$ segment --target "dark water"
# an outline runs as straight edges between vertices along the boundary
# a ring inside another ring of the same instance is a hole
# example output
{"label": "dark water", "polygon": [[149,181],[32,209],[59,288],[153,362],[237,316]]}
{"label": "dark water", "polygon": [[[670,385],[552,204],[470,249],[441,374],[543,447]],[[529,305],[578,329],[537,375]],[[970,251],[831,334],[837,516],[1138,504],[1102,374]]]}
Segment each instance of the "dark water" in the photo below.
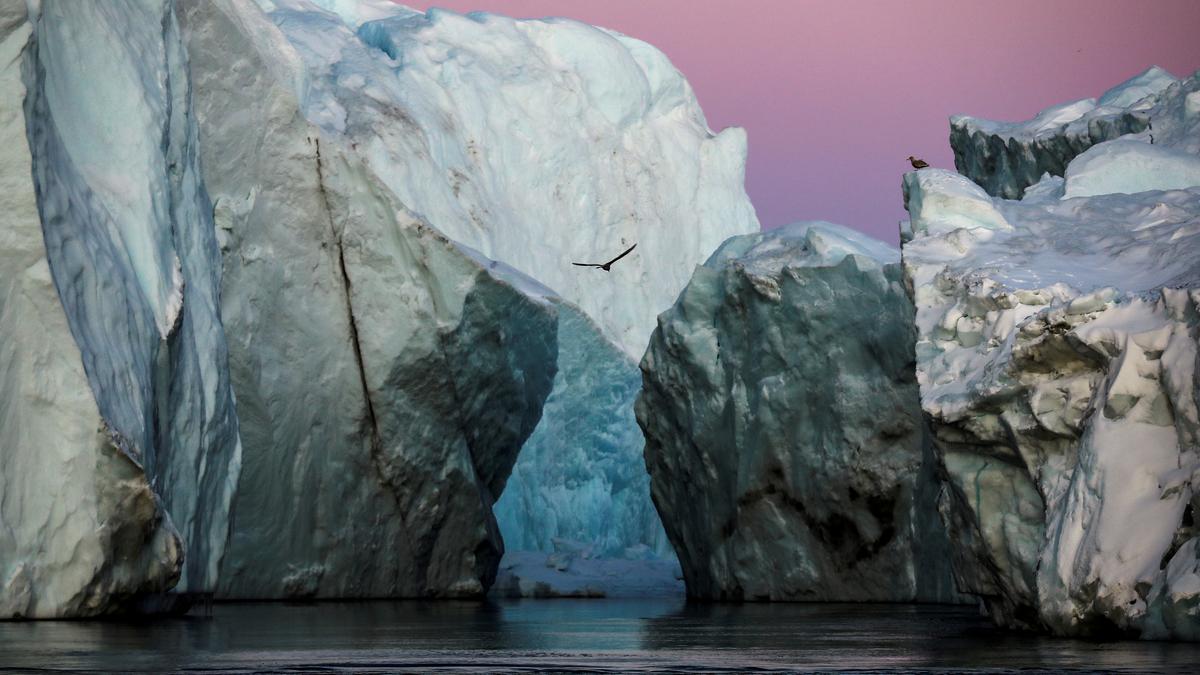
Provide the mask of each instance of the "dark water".
{"label": "dark water", "polygon": [[967,607],[825,604],[686,605],[682,600],[527,600],[489,603],[405,602],[216,605],[212,618],[184,618],[135,623],[95,622],[0,623],[0,667],[14,670],[246,672],[540,671],[777,670],[1049,670],[1196,671],[1200,661],[1200,645],[1127,642],[1106,644],[1043,638],[998,631]]}

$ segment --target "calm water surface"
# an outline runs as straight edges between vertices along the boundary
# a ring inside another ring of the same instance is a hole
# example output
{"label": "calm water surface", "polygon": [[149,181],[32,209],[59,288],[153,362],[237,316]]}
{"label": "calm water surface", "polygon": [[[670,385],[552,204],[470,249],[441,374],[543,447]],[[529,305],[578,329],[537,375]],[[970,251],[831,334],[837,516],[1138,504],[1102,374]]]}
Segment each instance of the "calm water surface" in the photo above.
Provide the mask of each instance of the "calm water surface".
{"label": "calm water surface", "polygon": [[1200,661],[1200,645],[1127,642],[1107,644],[1042,638],[998,631],[968,607],[824,604],[689,605],[674,599],[648,601],[592,600],[536,600],[489,602],[391,602],[291,604],[217,604],[211,618],[183,618],[131,623],[89,621],[0,623],[0,670],[32,671],[333,672],[573,671],[750,670],[964,671],[1097,670],[1140,672],[1195,672]]}

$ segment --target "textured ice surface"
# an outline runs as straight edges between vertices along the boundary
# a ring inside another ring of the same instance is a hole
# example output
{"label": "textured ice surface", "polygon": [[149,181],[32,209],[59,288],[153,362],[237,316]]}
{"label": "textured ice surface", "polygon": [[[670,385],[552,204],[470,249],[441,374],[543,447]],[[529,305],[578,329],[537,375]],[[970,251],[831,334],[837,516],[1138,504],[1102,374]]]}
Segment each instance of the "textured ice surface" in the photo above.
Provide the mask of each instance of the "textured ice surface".
{"label": "textured ice surface", "polygon": [[1065,187],[1064,198],[1083,197],[1116,193],[1134,193],[1158,190],[1177,190],[1200,185],[1200,155],[1177,150],[1163,144],[1151,145],[1136,139],[1119,139],[1095,146],[1081,154],[1070,164],[1065,175]]}
{"label": "textured ice surface", "polygon": [[[564,319],[560,345],[555,393],[517,471],[513,495],[500,505],[510,548],[549,550],[549,537],[562,536],[597,542],[607,554],[644,543],[663,553],[667,548],[649,500],[640,454],[642,443],[631,410],[638,375],[633,359],[641,356],[656,314],[669,305],[694,267],[727,235],[758,229],[742,185],[745,145],[740,129],[712,135],[686,82],[661,53],[644,43],[568,20],[518,21],[492,15],[400,12],[394,19],[364,23],[354,33],[337,17],[294,2],[266,7],[304,67],[298,92],[304,114],[326,134],[343,137],[401,203],[453,239],[531,275],[583,309],[595,324]],[[608,273],[571,266],[570,261],[604,261],[636,242],[638,248]]]}
{"label": "textured ice surface", "polygon": [[[955,547],[955,572],[961,589],[981,595],[991,616],[1001,624],[1071,635],[1104,635],[1115,632],[1146,637],[1195,639],[1200,636],[1200,590],[1193,519],[1200,419],[1197,415],[1197,345],[1200,328],[1200,188],[1058,199],[1062,180],[1047,178],[1024,201],[991,201],[1005,227],[986,226],[976,218],[985,205],[961,186],[965,178],[930,168],[905,175],[913,238],[904,245],[905,274],[916,298],[917,378],[948,483],[940,503]],[[1162,155],[1144,142],[1120,140],[1094,146],[1067,167],[1067,195],[1075,178],[1092,175],[1153,179],[1162,165],[1140,163]],[[935,202],[938,209],[913,208]]]}
{"label": "textured ice surface", "polygon": [[107,426],[87,380],[84,362],[51,276],[32,177],[34,160],[28,147],[22,70],[34,31],[23,2],[0,3],[0,175],[0,317],[0,360],[4,365],[0,379],[0,555],[0,618],[86,616],[118,610],[127,597],[169,589],[179,575],[182,558],[178,537],[152,491],[143,468],[125,450]]}
{"label": "textured ice surface", "polygon": [[642,457],[643,439],[634,417],[633,403],[642,382],[635,363],[601,334],[599,328],[577,308],[563,302],[558,309],[558,368],[554,388],[545,405],[541,422],[524,446],[505,491],[496,505],[495,513],[508,551],[553,551],[555,537],[588,543],[595,556],[622,557],[628,548],[640,546],[657,555],[671,557],[671,549],[649,496],[649,480]]}
{"label": "textured ice surface", "polygon": [[[95,539],[107,540],[108,551],[78,561],[94,576],[82,598],[56,594],[55,583],[80,583],[63,572],[46,588],[33,588],[34,614],[84,615],[116,610],[143,591],[166,590],[179,570],[180,547],[161,511],[164,506],[187,554],[176,591],[211,591],[227,537],[230,500],[240,458],[236,419],[227,374],[225,341],[217,316],[218,252],[197,160],[195,129],[189,105],[190,89],[172,6],[168,3],[91,3],[45,2],[31,19],[34,32],[19,57],[26,91],[4,102],[22,106],[47,262],[60,300],[43,311],[64,311],[99,417],[88,419],[108,459],[81,454],[72,461],[122,465],[99,470],[95,487],[111,520],[99,518],[88,531],[41,531],[33,537],[80,536],[82,546]],[[72,510],[72,499],[60,499],[54,509]],[[33,558],[25,570],[35,570],[48,559]],[[37,517],[25,513],[19,523],[37,522]]]}
{"label": "textured ice surface", "polygon": [[1180,83],[1170,74],[1158,67],[1152,67],[1146,71],[1104,93],[1099,99],[1085,99],[1048,108],[1029,121],[1006,123],[958,115],[952,116],[950,139],[958,171],[980,184],[989,194],[1012,199],[1020,198],[1025,188],[1039,181],[1044,173],[1062,177],[1070,160],[1091,146],[1129,133],[1148,140],[1151,133],[1162,142],[1163,132],[1173,125],[1162,100],[1178,98],[1181,91],[1197,89],[1196,78]]}
{"label": "textured ice surface", "polygon": [[826,223],[802,223],[766,233],[732,238],[697,271],[673,308],[662,314],[642,365],[644,385],[635,410],[646,437],[645,455],[654,499],[679,558],[690,596],[713,599],[947,601],[956,598],[950,585],[948,546],[937,515],[932,458],[923,428],[913,370],[911,307],[903,290],[896,250],[848,229]]}
{"label": "textured ice surface", "polygon": [[[506,481],[521,444],[534,428],[555,375],[556,310],[542,294],[524,294],[538,285],[461,249],[403,206],[354,151],[355,136],[312,125],[303,115],[296,85],[305,81],[303,61],[275,23],[254,6],[233,1],[189,4],[184,17],[204,163],[224,253],[222,315],[231,343],[231,371],[241,414],[245,459],[219,592],[226,597],[369,597],[480,595],[492,581],[502,548],[490,507]],[[347,100],[346,115],[369,115],[373,98]]]}
{"label": "textured ice surface", "polygon": [[[362,23],[355,34],[334,15],[315,12],[296,1],[275,4],[271,15],[305,64],[301,102],[305,116],[327,133],[337,132],[355,140],[369,167],[403,204],[450,237],[534,277],[578,305],[633,359],[641,356],[658,313],[670,305],[692,271],[726,237],[759,229],[743,185],[746,144],[741,128],[711,133],[688,83],[661,52],[641,41],[566,19],[518,20],[487,14],[460,15],[438,9]],[[604,262],[635,242],[639,247],[610,272],[572,267],[569,262]]]}

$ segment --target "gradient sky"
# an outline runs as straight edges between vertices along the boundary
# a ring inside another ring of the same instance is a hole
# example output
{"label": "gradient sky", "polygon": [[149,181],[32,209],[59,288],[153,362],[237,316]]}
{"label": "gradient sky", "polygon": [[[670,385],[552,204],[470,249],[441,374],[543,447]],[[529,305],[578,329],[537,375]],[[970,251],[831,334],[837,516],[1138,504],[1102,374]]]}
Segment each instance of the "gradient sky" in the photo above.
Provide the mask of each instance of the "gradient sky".
{"label": "gradient sky", "polygon": [[403,3],[420,9],[436,6],[461,12],[481,10],[521,17],[563,16],[610,28],[650,42],[665,52],[692,83],[712,129],[741,125],[749,132],[747,189],[765,229],[802,219],[822,219],[842,223],[895,243],[897,221],[904,217],[899,186],[909,153],[923,157],[934,166],[954,167],[948,140],[948,116],[960,112],[998,120],[1024,120],[1048,105],[1093,96],[1155,64],[1183,77],[1200,68],[1200,0],[1022,0],[999,2],[912,0],[851,1],[749,0],[441,0]]}

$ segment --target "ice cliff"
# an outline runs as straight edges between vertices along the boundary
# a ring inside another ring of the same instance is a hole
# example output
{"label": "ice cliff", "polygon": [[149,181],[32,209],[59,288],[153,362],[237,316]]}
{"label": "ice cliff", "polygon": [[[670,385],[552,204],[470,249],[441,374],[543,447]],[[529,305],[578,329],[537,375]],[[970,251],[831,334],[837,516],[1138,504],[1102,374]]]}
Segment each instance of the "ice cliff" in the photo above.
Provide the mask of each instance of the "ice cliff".
{"label": "ice cliff", "polygon": [[[516,20],[488,14],[459,15],[438,10],[423,14],[403,8],[322,1],[331,13],[315,12],[312,4],[291,0],[262,4],[303,65],[301,108],[306,118],[327,134],[348,138],[371,172],[406,206],[449,237],[531,275],[583,310],[590,323],[563,318],[555,393],[519,467],[515,496],[503,502],[504,530],[517,547],[551,551],[550,537],[568,537],[613,553],[637,544],[664,549],[640,468],[641,439],[630,410],[638,376],[633,359],[640,358],[658,313],[670,305],[694,267],[728,236],[759,229],[743,187],[745,136],[739,128],[712,133],[686,80],[658,50],[638,40],[568,20]],[[606,260],[635,242],[638,249],[607,273],[570,266],[571,261]],[[570,433],[585,426],[580,413],[597,432]]]}
{"label": "ice cliff", "polygon": [[733,600],[953,600],[947,543],[937,515],[933,457],[923,428],[914,373],[912,309],[904,291],[897,250],[851,230],[827,223],[802,223],[766,233],[731,238],[699,268],[673,307],[662,314],[641,366],[644,384],[635,411],[646,438],[645,456],[653,497],[682,565],[690,597]]}
{"label": "ice cliff", "polygon": [[[990,615],[1002,625],[1073,635],[1117,635],[1194,640],[1200,638],[1200,554],[1195,526],[1197,461],[1200,456],[1200,360],[1200,182],[1195,171],[1200,140],[1195,76],[1164,88],[1150,81],[1151,103],[1138,92],[1114,103],[1152,110],[1154,146],[1148,130],[1093,146],[1064,165],[1065,179],[1047,175],[1018,201],[993,198],[965,176],[929,168],[907,174],[903,182],[911,220],[903,250],[905,276],[915,302],[917,374],[923,408],[932,426],[946,486],[940,500],[954,546],[956,577],[961,589],[981,596]],[[999,162],[985,176],[971,175],[985,186],[1010,181],[1012,166]],[[986,151],[968,143],[954,149],[973,166],[987,166]],[[1031,144],[1030,160],[1051,151]]]}
{"label": "ice cliff", "polygon": [[[566,20],[518,21],[489,15],[421,14],[387,2],[346,0],[0,2],[3,75],[4,188],[3,349],[8,357],[0,400],[0,616],[78,616],[122,610],[166,590],[240,598],[480,595],[492,581],[503,546],[492,508],[529,438],[503,518],[522,545],[547,550],[565,537],[625,559],[670,553],[648,495],[631,405],[638,378],[634,364],[659,312],[682,287],[691,268],[727,235],[758,229],[742,185],[746,141],[740,129],[711,133],[686,82],[659,51],[634,39]],[[571,260],[603,260],[635,241],[639,248],[610,273],[571,267]]]}
{"label": "ice cliff", "polygon": [[218,258],[208,201],[199,172],[195,127],[186,104],[191,94],[174,15],[165,3],[43,3],[38,14],[26,15],[24,3],[5,2],[5,106],[7,197],[6,230],[14,239],[4,277],[13,292],[3,311],[14,313],[3,338],[10,366],[4,397],[3,538],[0,547],[0,614],[7,616],[84,616],[124,609],[140,595],[172,588],[187,592],[212,591],[225,545],[233,482],[240,460],[237,422],[228,380],[226,342],[217,316]]}
{"label": "ice cliff", "polygon": [[[1147,139],[1152,134],[1161,139],[1166,129],[1162,113],[1165,102],[1159,100],[1177,79],[1160,68],[1153,67],[1095,98],[1084,99],[1048,108],[1029,121],[1005,123],[959,115],[952,117],[950,138],[957,171],[979,183],[990,195],[1019,200],[1025,188],[1038,182],[1044,173],[1061,177],[1073,158],[1093,145],[1129,134],[1140,134]],[[1180,94],[1178,90],[1167,98]]]}
{"label": "ice cliff", "polygon": [[502,548],[491,510],[522,444],[536,424],[555,373],[557,313],[538,284],[461,248],[402,207],[338,137],[327,143],[300,115],[295,90],[304,73],[269,19],[245,3],[45,3],[28,16],[23,2],[4,4],[5,161],[7,265],[4,271],[7,360],[0,504],[0,608],[5,616],[85,616],[129,609],[155,592],[218,592],[237,597],[479,595],[493,578]]}
{"label": "ice cliff", "polygon": [[[309,75],[302,58],[276,23],[326,14],[302,13],[275,20],[243,2],[188,3],[183,12],[207,180],[224,258],[222,315],[230,340],[232,382],[238,397],[245,457],[220,592],[225,597],[370,597],[479,595],[490,585],[503,548],[491,510],[524,442],[537,423],[555,374],[556,311],[539,285],[460,247],[412,212],[369,169],[354,147],[359,137],[318,127],[303,115]],[[345,103],[347,115],[369,115],[375,99],[364,97]],[[329,45],[348,29],[330,26]]]}

